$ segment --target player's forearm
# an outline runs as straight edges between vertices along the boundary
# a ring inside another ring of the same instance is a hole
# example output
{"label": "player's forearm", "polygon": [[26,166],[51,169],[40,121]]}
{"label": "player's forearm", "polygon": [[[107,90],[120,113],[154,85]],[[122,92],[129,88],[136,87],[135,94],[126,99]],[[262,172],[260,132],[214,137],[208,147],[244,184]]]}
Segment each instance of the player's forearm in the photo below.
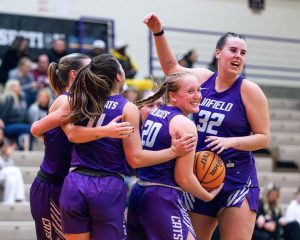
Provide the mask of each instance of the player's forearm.
{"label": "player's forearm", "polygon": [[167,41],[165,34],[161,36],[154,37],[155,41],[156,49],[159,61],[162,68],[162,69],[167,76],[176,71],[176,67],[178,66],[178,63],[176,58],[170,46]]}
{"label": "player's forearm", "polygon": [[233,142],[233,146],[231,146],[235,149],[243,151],[254,151],[260,149],[266,148],[269,144],[269,136],[266,134],[253,134],[253,135],[242,137],[234,137],[232,138]]}
{"label": "player's forearm", "polygon": [[161,150],[157,151],[153,151],[145,150],[136,151],[136,153],[131,156],[127,157],[126,155],[128,161],[132,168],[138,168],[145,167],[162,163],[169,161],[175,158],[176,157],[176,153],[170,148]]}
{"label": "player's forearm", "polygon": [[107,135],[106,126],[93,128],[89,127],[77,126],[72,124],[68,124],[63,126],[63,129],[68,138],[69,141],[75,143],[83,143],[93,141],[99,139],[103,137],[108,137]]}
{"label": "player's forearm", "polygon": [[66,124],[67,120],[65,116],[66,115],[64,111],[59,110],[55,110],[57,111],[53,112],[39,120],[33,123],[31,127],[31,132],[33,136],[38,137],[39,137],[48,131],[64,124]]}
{"label": "player's forearm", "polygon": [[212,200],[212,196],[201,186],[198,180],[194,174],[187,174],[185,175],[180,177],[175,175],[175,178],[177,183],[184,191],[188,192],[194,196],[204,201],[208,201]]}
{"label": "player's forearm", "polygon": [[53,118],[48,115],[38,121],[34,122],[32,125],[30,130],[32,135],[36,137],[40,137],[42,135],[46,132],[57,127],[62,125],[64,122],[65,118],[61,117],[57,118]]}

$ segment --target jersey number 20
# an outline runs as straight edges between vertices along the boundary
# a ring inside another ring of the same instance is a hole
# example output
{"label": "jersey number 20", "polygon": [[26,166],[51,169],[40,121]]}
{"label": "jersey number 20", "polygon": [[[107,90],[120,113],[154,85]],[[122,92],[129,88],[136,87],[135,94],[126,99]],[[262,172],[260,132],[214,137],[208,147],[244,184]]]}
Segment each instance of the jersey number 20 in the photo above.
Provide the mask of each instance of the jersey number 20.
{"label": "jersey number 20", "polygon": [[149,147],[153,147],[154,144],[159,131],[162,125],[163,124],[156,122],[151,121],[153,120],[147,120],[144,125],[144,128],[142,132],[142,145],[145,146]]}

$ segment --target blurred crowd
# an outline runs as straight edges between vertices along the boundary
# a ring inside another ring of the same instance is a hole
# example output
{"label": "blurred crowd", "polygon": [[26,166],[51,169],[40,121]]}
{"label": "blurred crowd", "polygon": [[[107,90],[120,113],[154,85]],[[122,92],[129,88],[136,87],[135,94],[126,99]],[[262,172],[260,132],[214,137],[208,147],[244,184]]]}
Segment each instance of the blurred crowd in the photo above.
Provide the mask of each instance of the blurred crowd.
{"label": "blurred crowd", "polygon": [[[32,150],[34,146],[34,139],[30,132],[30,127],[33,122],[38,120],[46,115],[50,105],[55,97],[50,87],[47,72],[48,67],[51,62],[58,62],[60,58],[70,53],[67,48],[65,40],[61,39],[56,39],[53,41],[52,48],[39,55],[34,60],[31,56],[27,38],[19,36],[14,39],[11,45],[4,54],[0,58],[2,59],[0,67],[0,128],[4,130],[5,141],[11,144],[16,144],[16,149],[21,150]],[[120,62],[128,78],[134,78],[138,70],[136,65],[126,51],[128,45],[121,41],[117,41],[114,48],[111,52]],[[88,54],[92,57],[110,52],[103,40],[97,39],[91,44],[92,48]],[[134,102],[137,97],[137,91],[133,87],[126,89],[125,94],[128,94],[129,98]]]}
{"label": "blurred crowd", "polygon": [[[68,50],[65,40],[61,39],[55,39],[52,44],[52,48],[47,50],[39,55],[34,59],[31,57],[28,39],[18,35],[14,40],[11,45],[1,57],[2,61],[0,67],[0,128],[4,130],[5,141],[16,145],[16,149],[21,150],[32,150],[34,147],[35,140],[30,133],[30,127],[33,122],[38,120],[46,115],[50,105],[55,97],[51,89],[47,74],[48,67],[51,62],[58,62],[60,58],[70,53]],[[109,49],[103,40],[97,39],[92,43],[89,55],[92,57],[109,52],[118,59],[124,70],[127,79],[134,79],[138,71],[138,67],[127,53],[127,49],[129,45],[122,41],[116,41],[113,49]],[[184,66],[192,68],[197,61],[198,57],[196,51],[192,49],[178,58],[179,63]],[[135,86],[125,86],[124,94],[130,101],[135,102],[143,93],[138,91]]]}
{"label": "blurred crowd", "polygon": [[266,188],[265,194],[260,200],[259,205],[259,209],[257,215],[255,227],[253,235],[252,240],[278,240],[282,239],[287,240],[300,240],[300,188],[296,191],[294,200],[292,200],[285,211],[282,208],[280,204],[280,187],[276,183],[270,182]]}

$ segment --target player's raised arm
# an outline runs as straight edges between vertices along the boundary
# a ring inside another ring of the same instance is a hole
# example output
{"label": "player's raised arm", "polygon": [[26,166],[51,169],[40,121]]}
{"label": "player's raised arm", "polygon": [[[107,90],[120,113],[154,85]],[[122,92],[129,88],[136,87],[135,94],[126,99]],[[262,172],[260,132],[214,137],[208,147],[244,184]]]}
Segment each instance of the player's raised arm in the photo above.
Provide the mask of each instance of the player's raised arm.
{"label": "player's raised arm", "polygon": [[160,20],[155,14],[151,13],[145,17],[145,18],[143,22],[147,25],[150,30],[154,35],[154,38],[158,57],[162,68],[164,72],[167,76],[175,72],[185,71],[185,68],[179,65],[177,60],[168,42],[167,42],[163,27]]}
{"label": "player's raised arm", "polygon": [[62,95],[58,97],[51,107],[52,112],[43,118],[33,123],[31,127],[31,131],[32,135],[36,137],[40,137],[42,135],[46,132],[54,128],[62,125],[66,123],[67,123],[67,121],[66,117],[70,112],[70,107],[68,103],[64,98],[66,98],[67,97]]}
{"label": "player's raised arm", "polygon": [[182,67],[178,62],[172,49],[167,40],[166,34],[164,31],[163,26],[158,16],[153,13],[149,13],[145,18],[143,22],[145,23],[153,34],[158,58],[160,62],[161,67],[165,74],[167,76],[173,73],[185,71],[190,72],[195,75],[200,83],[201,84],[210,76],[213,74],[210,70],[202,68],[193,68],[193,69]]}

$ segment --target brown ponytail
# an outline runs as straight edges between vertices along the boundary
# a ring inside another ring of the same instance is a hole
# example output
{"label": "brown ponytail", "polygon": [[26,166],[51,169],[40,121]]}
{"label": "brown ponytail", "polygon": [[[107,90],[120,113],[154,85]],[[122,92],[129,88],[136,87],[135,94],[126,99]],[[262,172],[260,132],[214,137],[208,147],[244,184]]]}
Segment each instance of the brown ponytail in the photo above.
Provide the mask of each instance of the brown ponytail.
{"label": "brown ponytail", "polygon": [[117,60],[112,56],[108,54],[103,54],[93,58],[90,64],[80,69],[78,73],[77,77],[70,90],[70,95],[69,99],[70,105],[72,112],[68,117],[69,121],[77,123],[87,119],[93,119],[96,117],[100,116],[104,109],[105,104],[115,83],[116,76],[120,71],[120,66]]}

